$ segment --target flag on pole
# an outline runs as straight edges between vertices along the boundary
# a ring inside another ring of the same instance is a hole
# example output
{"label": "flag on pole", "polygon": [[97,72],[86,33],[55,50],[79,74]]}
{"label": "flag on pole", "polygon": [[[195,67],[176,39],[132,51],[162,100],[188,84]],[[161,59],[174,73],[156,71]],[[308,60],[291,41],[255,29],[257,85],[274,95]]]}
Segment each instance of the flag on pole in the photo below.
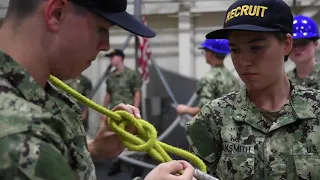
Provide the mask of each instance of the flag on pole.
{"label": "flag on pole", "polygon": [[[151,50],[149,45],[148,38],[143,38],[145,37],[138,36],[138,40],[139,44],[138,49],[138,68],[140,75],[142,79],[145,84],[149,82],[149,63],[151,56]],[[146,18],[143,14],[142,16],[142,21],[146,26],[147,24]]]}

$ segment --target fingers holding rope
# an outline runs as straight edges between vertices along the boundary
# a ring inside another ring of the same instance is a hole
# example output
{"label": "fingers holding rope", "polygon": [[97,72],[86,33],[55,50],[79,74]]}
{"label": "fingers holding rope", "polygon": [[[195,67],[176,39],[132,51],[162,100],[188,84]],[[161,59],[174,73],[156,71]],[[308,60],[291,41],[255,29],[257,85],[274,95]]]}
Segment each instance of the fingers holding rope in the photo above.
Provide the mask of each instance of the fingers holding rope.
{"label": "fingers holding rope", "polygon": [[[109,117],[108,121],[106,122],[105,127],[109,127],[118,135],[120,139],[123,143],[128,149],[133,149],[136,151],[145,151],[152,157],[157,160],[161,162],[167,162],[172,160],[166,151],[171,153],[185,158],[191,161],[195,165],[201,169],[201,171],[206,172],[206,167],[202,160],[189,152],[169,145],[161,142],[157,140],[157,132],[153,125],[142,119],[141,120],[140,112],[138,109],[130,105],[126,105],[122,104],[115,108],[111,111],[99,105],[80,94],[65,84],[57,78],[53,76],[50,76],[50,80],[53,84],[61,89],[71,96],[87,105],[89,107]],[[134,131],[126,130],[130,125],[137,130],[137,133],[134,133]],[[137,134],[137,136],[133,135]]]}

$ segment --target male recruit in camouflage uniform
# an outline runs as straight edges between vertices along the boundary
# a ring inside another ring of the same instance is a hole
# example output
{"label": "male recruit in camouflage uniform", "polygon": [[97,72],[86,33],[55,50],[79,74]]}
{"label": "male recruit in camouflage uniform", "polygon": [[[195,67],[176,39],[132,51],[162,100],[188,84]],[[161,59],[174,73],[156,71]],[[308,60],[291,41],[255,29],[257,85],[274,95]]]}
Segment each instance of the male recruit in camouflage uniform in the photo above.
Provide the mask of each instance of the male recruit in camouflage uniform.
{"label": "male recruit in camouflage uniform", "polygon": [[[34,175],[43,179],[71,179],[95,179],[94,166],[87,148],[85,132],[80,115],[80,111],[76,105],[66,96],[60,92],[54,87],[48,83],[44,90],[40,87],[25,69],[4,53],[0,52],[0,87],[1,91],[0,98],[0,125],[1,129],[0,134],[0,179],[12,179],[12,177],[19,177],[19,179],[34,179]],[[17,167],[15,159],[20,159]],[[60,169],[52,173],[52,168]]]}
{"label": "male recruit in camouflage uniform", "polygon": [[296,73],[296,69],[292,70],[293,71],[288,72],[288,77],[293,83],[304,86],[319,90],[320,90],[320,64],[316,64],[313,70],[307,77],[303,78],[298,77]]}
{"label": "male recruit in camouflage uniform", "polygon": [[[109,49],[109,28],[119,23],[123,28],[134,34],[145,37],[154,37],[155,33],[149,29],[125,11],[128,3],[124,0],[111,1],[91,0],[74,0],[70,1],[52,0],[48,1],[24,0],[10,0],[7,13],[3,21],[0,31],[0,125],[0,179],[9,180],[96,180],[92,159],[102,160],[114,157],[123,152],[124,148],[117,135],[107,127],[103,122],[99,131],[93,140],[86,140],[85,134],[78,106],[65,95],[47,82],[50,74],[62,79],[68,79],[79,75],[84,69],[88,67],[99,51]],[[193,167],[184,168],[177,161],[164,164],[167,168],[155,168],[146,180],[156,180],[175,172],[182,170],[189,173],[186,179],[191,179],[193,172]],[[123,110],[131,114],[136,118],[141,118],[139,110],[133,106],[120,104],[112,111]],[[132,129],[128,128],[129,133],[134,133]],[[107,20],[114,18],[112,23]]]}
{"label": "male recruit in camouflage uniform", "polygon": [[318,25],[312,18],[302,15],[298,15],[294,17],[293,26],[293,47],[292,51],[290,55],[290,59],[294,62],[296,66],[294,70],[288,72],[288,76],[291,81],[296,84],[320,90],[320,64],[317,63],[316,56],[316,52],[318,45],[318,40],[320,36],[319,34]]}
{"label": "male recruit in camouflage uniform", "polygon": [[[201,112],[186,124],[187,138],[190,144],[190,150],[204,161],[207,166],[208,173],[222,180],[277,180],[320,179],[320,110],[320,91],[295,84],[289,81],[285,72],[284,62],[292,50],[292,29],[293,17],[290,7],[281,0],[238,0],[228,8],[225,21],[222,29],[213,31],[205,36],[209,39],[228,38],[230,44],[232,61],[239,75],[246,85],[237,92],[230,93],[203,106]],[[256,10],[247,13],[247,9]]]}
{"label": "male recruit in camouflage uniform", "polygon": [[200,49],[203,49],[203,51],[207,64],[211,66],[210,71],[205,74],[205,76],[200,79],[197,83],[197,87],[196,91],[198,98],[198,105],[195,107],[191,107],[186,105],[178,104],[176,109],[178,114],[188,114],[193,116],[200,112],[202,106],[209,102],[226,94],[235,91],[239,90],[239,83],[235,77],[225,68],[224,64],[224,60],[227,55],[230,54],[230,49],[228,44],[228,40],[224,39],[207,39],[201,44]]}
{"label": "male recruit in camouflage uniform", "polygon": [[[107,107],[112,108],[116,105],[121,103],[128,104],[132,105],[139,108],[141,99],[141,91],[142,81],[139,74],[135,71],[125,66],[124,62],[125,58],[125,55],[122,49],[115,49],[108,52],[105,57],[109,57],[110,63],[115,69],[108,77],[106,81],[106,86],[107,86],[105,99],[104,104]],[[112,176],[118,173],[123,169],[127,169],[130,173],[132,177],[140,176],[142,172],[142,168],[138,166],[135,166],[131,164],[126,165],[126,164],[119,161],[119,159],[114,159],[111,167],[108,172],[108,176]],[[141,158],[138,154],[137,158]]]}
{"label": "male recruit in camouflage uniform", "polygon": [[[92,90],[92,84],[89,78],[82,74],[80,74],[77,78],[71,79],[64,81],[67,85],[74,89],[81,94],[86,97],[88,97]],[[87,107],[83,104],[82,103],[77,101],[76,99],[72,98],[78,105],[81,108],[82,112],[82,117],[85,129],[89,128],[88,127],[88,121],[89,113],[88,107]]]}
{"label": "male recruit in camouflage uniform", "polygon": [[223,64],[221,64],[211,68],[209,72],[205,74],[205,76],[200,79],[197,84],[197,94],[199,98],[199,102],[198,106],[201,107],[205,105],[205,104],[230,92],[231,92],[239,90],[239,83],[235,77],[228,71]]}
{"label": "male recruit in camouflage uniform", "polygon": [[138,73],[137,72],[132,70],[127,67],[125,67],[123,71],[119,73],[115,72],[115,71],[110,74],[106,81],[107,87],[107,91],[110,95],[110,107],[114,107],[116,105],[120,103],[130,104],[133,105],[134,96],[135,92],[140,91],[142,85],[142,81]]}

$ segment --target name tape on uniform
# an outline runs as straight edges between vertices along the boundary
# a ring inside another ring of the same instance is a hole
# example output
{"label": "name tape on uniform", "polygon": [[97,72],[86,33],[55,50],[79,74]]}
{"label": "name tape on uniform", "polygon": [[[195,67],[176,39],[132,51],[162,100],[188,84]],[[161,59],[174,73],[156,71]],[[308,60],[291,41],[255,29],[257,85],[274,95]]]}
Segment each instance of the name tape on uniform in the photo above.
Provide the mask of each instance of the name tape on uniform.
{"label": "name tape on uniform", "polygon": [[225,22],[226,22],[234,18],[242,16],[255,16],[263,18],[265,15],[265,13],[268,8],[269,7],[257,5],[243,5],[235,8],[228,12],[227,15]]}

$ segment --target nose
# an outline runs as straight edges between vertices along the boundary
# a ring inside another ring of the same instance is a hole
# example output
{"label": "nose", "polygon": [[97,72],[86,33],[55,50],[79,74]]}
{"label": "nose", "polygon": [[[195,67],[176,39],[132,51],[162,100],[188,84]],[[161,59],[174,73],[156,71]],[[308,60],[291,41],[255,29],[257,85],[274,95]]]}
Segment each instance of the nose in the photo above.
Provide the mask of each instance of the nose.
{"label": "nose", "polygon": [[108,51],[110,48],[109,38],[109,34],[106,36],[101,37],[97,48],[98,51]]}
{"label": "nose", "polygon": [[297,53],[298,53],[304,50],[304,47],[303,46],[295,45],[292,47],[292,52]]}
{"label": "nose", "polygon": [[249,55],[246,53],[242,53],[244,54],[239,55],[239,59],[240,65],[244,67],[249,66],[251,66],[253,63],[253,58]]}

